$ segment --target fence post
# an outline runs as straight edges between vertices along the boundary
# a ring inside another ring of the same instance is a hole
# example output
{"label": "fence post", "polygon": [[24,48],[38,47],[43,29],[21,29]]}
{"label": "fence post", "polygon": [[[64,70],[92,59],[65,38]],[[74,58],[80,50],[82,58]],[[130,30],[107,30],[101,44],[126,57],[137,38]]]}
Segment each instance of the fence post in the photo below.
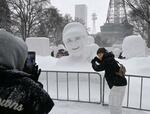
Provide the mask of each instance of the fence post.
{"label": "fence post", "polygon": [[88,73],[88,79],[89,91],[89,102],[91,101],[90,97],[91,99],[90,91],[91,93],[90,86],[90,73]]}
{"label": "fence post", "polygon": [[49,90],[48,85],[48,72],[46,72],[46,77],[47,87],[47,91],[48,93],[48,88]]}
{"label": "fence post", "polygon": [[105,77],[103,77],[103,81],[102,86],[103,84],[102,89],[103,89],[102,92],[102,105],[104,105],[105,95]]}
{"label": "fence post", "polygon": [[128,76],[128,84],[127,97],[127,107],[129,107],[129,95],[130,83],[130,76]]}
{"label": "fence post", "polygon": [[59,90],[57,89],[59,89],[58,85],[59,87],[58,82],[58,72],[56,72],[56,81],[57,93],[57,100],[59,96]]}
{"label": "fence post", "polygon": [[67,100],[69,100],[69,82],[68,75],[68,71],[67,73]]}
{"label": "fence post", "polygon": [[79,85],[80,87],[79,82],[79,71],[77,74],[77,83],[78,87],[77,85],[78,89],[78,101],[80,101],[80,96],[79,98],[80,94],[79,91],[80,93],[79,89]]}
{"label": "fence post", "polygon": [[143,77],[141,77],[141,83],[140,96],[140,110],[142,107],[142,101],[143,89]]}

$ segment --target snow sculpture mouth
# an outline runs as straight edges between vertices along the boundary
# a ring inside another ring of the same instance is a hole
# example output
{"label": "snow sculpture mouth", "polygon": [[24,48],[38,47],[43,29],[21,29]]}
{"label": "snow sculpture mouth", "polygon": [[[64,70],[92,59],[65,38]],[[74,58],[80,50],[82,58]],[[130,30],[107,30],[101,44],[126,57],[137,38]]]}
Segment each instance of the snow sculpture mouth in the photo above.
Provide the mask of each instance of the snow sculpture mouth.
{"label": "snow sculpture mouth", "polygon": [[72,50],[77,50],[81,47],[75,47],[77,48],[72,48]]}

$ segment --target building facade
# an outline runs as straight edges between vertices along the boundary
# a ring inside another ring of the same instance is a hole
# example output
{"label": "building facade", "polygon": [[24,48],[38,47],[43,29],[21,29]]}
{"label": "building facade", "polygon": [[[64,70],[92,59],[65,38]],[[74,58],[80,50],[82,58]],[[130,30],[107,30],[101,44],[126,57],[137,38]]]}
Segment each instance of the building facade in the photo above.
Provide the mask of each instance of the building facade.
{"label": "building facade", "polygon": [[87,26],[87,6],[84,4],[77,4],[79,5],[75,5],[75,20],[80,22],[85,25],[86,28]]}

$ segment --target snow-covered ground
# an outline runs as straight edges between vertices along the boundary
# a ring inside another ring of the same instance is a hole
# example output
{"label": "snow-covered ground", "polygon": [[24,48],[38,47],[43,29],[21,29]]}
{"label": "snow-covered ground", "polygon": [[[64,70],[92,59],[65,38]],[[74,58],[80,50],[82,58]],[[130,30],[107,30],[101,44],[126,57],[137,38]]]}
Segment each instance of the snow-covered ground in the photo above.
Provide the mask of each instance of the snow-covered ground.
{"label": "snow-covered ground", "polygon": [[[108,106],[103,106],[99,104],[82,103],[73,102],[59,101],[58,101],[54,101],[55,103],[55,105],[51,112],[48,114],[110,114],[109,111]],[[150,114],[150,112],[147,112],[136,110],[123,108],[123,114]]]}

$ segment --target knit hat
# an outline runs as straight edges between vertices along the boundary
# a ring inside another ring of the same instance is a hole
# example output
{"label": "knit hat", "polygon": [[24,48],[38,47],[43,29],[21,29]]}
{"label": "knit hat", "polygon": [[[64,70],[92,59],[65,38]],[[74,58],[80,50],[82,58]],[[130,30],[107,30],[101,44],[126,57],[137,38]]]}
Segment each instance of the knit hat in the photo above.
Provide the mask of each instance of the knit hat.
{"label": "knit hat", "polygon": [[68,38],[71,38],[73,36],[82,36],[87,37],[88,35],[86,29],[81,23],[77,22],[72,22],[68,24],[64,27],[63,34],[63,41]]}
{"label": "knit hat", "polygon": [[0,65],[3,66],[8,67],[6,68],[13,69],[22,70],[24,66],[25,61],[27,57],[27,46],[24,41],[20,38],[15,37],[15,36],[8,32],[3,29],[0,29]]}

